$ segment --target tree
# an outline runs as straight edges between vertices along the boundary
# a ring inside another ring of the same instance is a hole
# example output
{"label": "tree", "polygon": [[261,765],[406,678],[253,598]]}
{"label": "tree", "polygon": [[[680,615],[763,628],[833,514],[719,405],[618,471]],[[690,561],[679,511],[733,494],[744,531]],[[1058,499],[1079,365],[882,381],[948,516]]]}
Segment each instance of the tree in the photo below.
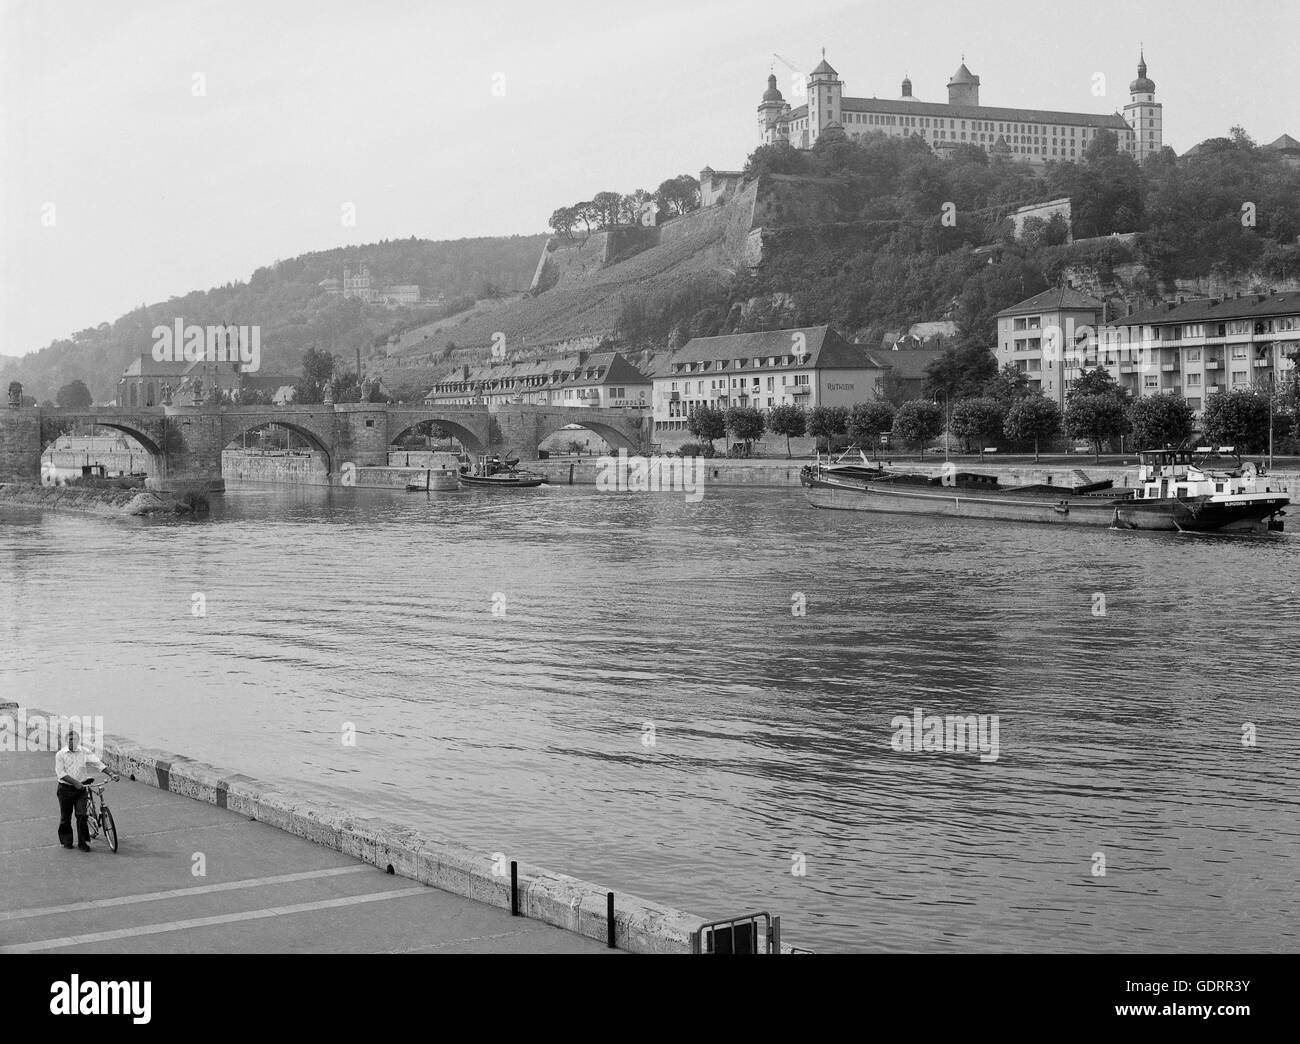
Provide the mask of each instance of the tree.
{"label": "tree", "polygon": [[698,180],[688,174],[682,174],[676,177],[662,182],[655,194],[655,201],[661,209],[673,214],[680,215],[699,208],[700,202],[700,188]]}
{"label": "tree", "polygon": [[919,399],[906,402],[899,407],[895,415],[892,433],[903,442],[913,444],[920,453],[924,445],[939,434],[943,426],[943,414],[938,405],[928,400]]}
{"label": "tree", "polygon": [[548,223],[550,228],[558,234],[568,238],[572,238],[572,229],[578,218],[574,207],[559,207],[552,214]]}
{"label": "tree", "polygon": [[721,409],[704,404],[699,404],[689,416],[687,422],[687,430],[698,438],[707,440],[712,448],[715,440],[725,436],[727,428],[726,416]]}
{"label": "tree", "polygon": [[758,408],[750,407],[731,406],[725,412],[726,428],[739,440],[745,443],[747,453],[750,449],[752,442],[760,437],[766,428],[766,422],[762,412]]}
{"label": "tree", "polygon": [[598,227],[603,228],[610,228],[618,223],[620,203],[621,198],[619,193],[611,191],[603,191],[598,193],[593,197],[592,204]]}
{"label": "tree", "polygon": [[355,403],[361,401],[361,392],[360,383],[356,371],[351,370],[341,373],[336,373],[330,381],[335,402],[342,403]]}
{"label": "tree", "polygon": [[951,399],[977,397],[981,392],[985,384],[997,374],[996,360],[992,352],[981,345],[968,343],[961,346],[950,347],[926,368],[925,392]]}
{"label": "tree", "polygon": [[334,374],[336,362],[335,358],[331,353],[312,346],[304,355],[302,376],[294,385],[293,403],[298,404],[318,404],[322,402],[325,387],[331,380]]}
{"label": "tree", "polygon": [[807,423],[807,434],[818,439],[818,448],[820,452],[822,440],[825,440],[827,452],[830,450],[830,439],[846,434],[848,421],[848,411],[846,407],[838,406],[816,406],[809,413]]}
{"label": "tree", "polygon": [[990,396],[959,400],[952,409],[950,424],[950,432],[963,440],[969,453],[969,443],[974,439],[977,443],[982,458],[986,442],[997,440],[1002,437],[1006,408]]}
{"label": "tree", "polygon": [[1077,395],[1105,395],[1113,397],[1122,402],[1126,400],[1126,392],[1117,383],[1109,371],[1099,367],[1090,371],[1084,371],[1079,378],[1074,381],[1067,396],[1067,405],[1069,399]]}
{"label": "tree", "polygon": [[1073,390],[1069,397],[1064,418],[1067,434],[1075,438],[1085,438],[1093,443],[1098,464],[1099,464],[1102,442],[1123,434],[1127,428],[1127,413],[1122,399],[1116,395],[1104,393],[1082,393]]}
{"label": "tree", "polygon": [[985,384],[985,394],[1001,403],[1008,409],[1018,400],[1032,394],[1026,372],[1020,369],[1013,363],[1008,362]]}
{"label": "tree", "polygon": [[892,429],[896,410],[890,402],[882,400],[876,400],[856,404],[850,408],[847,425],[847,434],[852,442],[862,448],[879,447],[881,434]]}
{"label": "tree", "polygon": [[1174,393],[1163,393],[1140,397],[1133,401],[1128,410],[1128,417],[1136,450],[1172,448],[1191,435],[1194,427],[1194,410],[1184,398]]}
{"label": "tree", "polygon": [[787,460],[791,457],[789,438],[804,436],[808,419],[803,407],[796,404],[784,404],[773,407],[768,413],[767,426],[775,435],[787,437]]}
{"label": "tree", "polygon": [[79,378],[61,386],[55,396],[56,404],[60,407],[82,408],[91,406],[93,402],[93,397],[85,384]]}
{"label": "tree", "polygon": [[1017,441],[1033,440],[1035,461],[1038,462],[1040,440],[1052,440],[1060,434],[1063,419],[1060,408],[1057,403],[1040,395],[1029,395],[1016,399],[1008,408],[1003,427],[1003,432],[1007,438]]}
{"label": "tree", "polygon": [[1219,391],[1207,399],[1203,413],[1202,424],[1206,440],[1215,445],[1232,445],[1247,452],[1255,452],[1267,445],[1269,417],[1269,398],[1253,390],[1239,389],[1227,392]]}

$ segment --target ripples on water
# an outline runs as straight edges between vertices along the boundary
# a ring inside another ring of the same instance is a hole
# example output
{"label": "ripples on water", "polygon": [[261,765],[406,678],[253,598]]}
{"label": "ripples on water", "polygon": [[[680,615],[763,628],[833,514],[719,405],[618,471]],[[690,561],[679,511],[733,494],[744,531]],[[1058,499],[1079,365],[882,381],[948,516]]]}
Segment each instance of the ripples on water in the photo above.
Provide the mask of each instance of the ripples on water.
{"label": "ripples on water", "polygon": [[[713,917],[763,908],[782,914],[786,939],[819,950],[1296,950],[1296,771],[1300,722],[1292,651],[1300,631],[1300,537],[1241,540],[812,511],[793,490],[712,490],[696,505],[672,495],[599,494],[589,487],[436,495],[233,487],[205,523],[117,521],[10,511],[0,525],[0,694],[69,713],[104,713],[107,730],[415,824],[429,831]],[[999,714],[1001,757],[892,751],[890,720],[919,706],[934,714]],[[190,615],[193,593],[206,595],[207,618]],[[341,746],[344,722],[356,723],[357,747]],[[1257,746],[1242,746],[1242,723],[1257,725]],[[804,854],[807,876],[791,875],[793,852]],[[1091,874],[1095,852],[1106,856],[1106,877]],[[790,613],[795,594],[806,596],[806,617]],[[1106,595],[1106,616],[1093,616],[1095,592]],[[495,593],[505,595],[505,617],[491,614]]]}

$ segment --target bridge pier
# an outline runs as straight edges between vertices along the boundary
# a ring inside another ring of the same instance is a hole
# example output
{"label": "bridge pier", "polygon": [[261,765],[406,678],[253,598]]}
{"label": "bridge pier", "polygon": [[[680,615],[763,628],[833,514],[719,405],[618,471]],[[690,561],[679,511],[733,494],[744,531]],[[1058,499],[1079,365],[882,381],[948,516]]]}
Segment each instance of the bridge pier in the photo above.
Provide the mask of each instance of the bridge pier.
{"label": "bridge pier", "polygon": [[40,483],[41,478],[41,410],[37,407],[9,407],[0,414],[0,482]]}

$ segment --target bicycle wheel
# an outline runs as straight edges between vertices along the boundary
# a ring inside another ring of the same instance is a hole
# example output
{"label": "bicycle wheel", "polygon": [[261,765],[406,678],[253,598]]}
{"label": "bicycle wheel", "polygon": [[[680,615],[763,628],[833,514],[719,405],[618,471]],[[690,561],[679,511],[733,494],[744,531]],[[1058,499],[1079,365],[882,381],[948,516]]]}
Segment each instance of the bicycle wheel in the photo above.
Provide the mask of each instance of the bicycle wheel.
{"label": "bicycle wheel", "polygon": [[101,813],[101,822],[103,829],[105,835],[108,839],[111,851],[115,853],[118,849],[118,838],[112,813],[105,807]]}

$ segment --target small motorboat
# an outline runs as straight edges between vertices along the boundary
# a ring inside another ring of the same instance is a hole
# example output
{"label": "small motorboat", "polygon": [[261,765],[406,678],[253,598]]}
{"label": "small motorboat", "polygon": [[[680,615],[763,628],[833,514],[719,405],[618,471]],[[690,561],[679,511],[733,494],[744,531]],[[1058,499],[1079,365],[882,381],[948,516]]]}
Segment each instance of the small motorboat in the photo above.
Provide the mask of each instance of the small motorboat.
{"label": "small motorboat", "polygon": [[459,479],[461,487],[500,488],[530,488],[542,485],[547,482],[545,477],[516,467],[519,458],[503,460],[497,457],[481,457],[473,468],[463,467]]}

